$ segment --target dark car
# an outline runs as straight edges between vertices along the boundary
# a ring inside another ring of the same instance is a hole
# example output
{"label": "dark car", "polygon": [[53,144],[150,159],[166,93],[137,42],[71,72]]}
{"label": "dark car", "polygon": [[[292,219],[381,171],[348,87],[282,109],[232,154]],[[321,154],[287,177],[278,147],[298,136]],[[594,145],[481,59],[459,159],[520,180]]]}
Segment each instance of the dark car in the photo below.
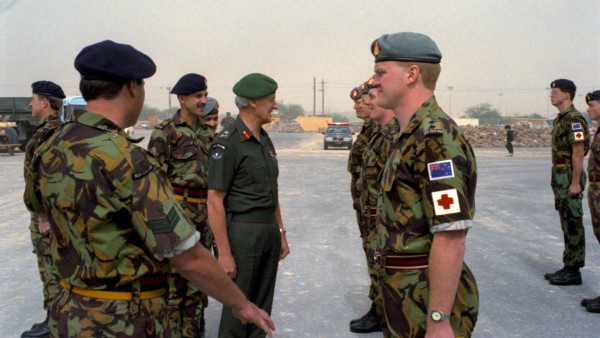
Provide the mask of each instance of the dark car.
{"label": "dark car", "polygon": [[324,134],[324,149],[326,150],[330,147],[347,147],[347,149],[351,149],[352,145],[353,135],[354,134],[351,130],[348,123],[335,122],[333,123],[328,123],[328,127]]}

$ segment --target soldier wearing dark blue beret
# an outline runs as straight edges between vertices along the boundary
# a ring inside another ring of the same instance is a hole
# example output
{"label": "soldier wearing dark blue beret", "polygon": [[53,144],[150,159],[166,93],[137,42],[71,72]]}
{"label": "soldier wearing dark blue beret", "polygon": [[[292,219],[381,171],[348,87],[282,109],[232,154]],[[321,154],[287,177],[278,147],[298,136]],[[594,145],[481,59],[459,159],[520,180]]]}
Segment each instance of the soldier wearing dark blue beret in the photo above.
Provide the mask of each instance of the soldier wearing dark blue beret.
{"label": "soldier wearing dark blue beret", "polygon": [[[147,152],[134,144],[139,141],[128,137],[124,129],[135,124],[143,106],[145,96],[144,79],[155,73],[156,67],[150,58],[131,46],[105,41],[84,48],[75,60],[75,67],[81,72],[80,90],[87,102],[86,110],[75,110],[71,122],[62,125],[36,151],[36,156],[28,173],[24,201],[30,211],[50,222],[50,230],[56,237],[51,248],[55,263],[62,278],[61,285],[50,310],[49,325],[52,337],[84,336],[108,336],[124,332],[133,337],[154,337],[171,336],[169,325],[169,311],[164,294],[167,275],[173,267],[199,288],[206,289],[211,296],[233,308],[242,321],[254,323],[270,334],[274,326],[269,316],[251,303],[222,271],[213,257],[199,242],[202,238],[181,205],[161,170],[161,164]],[[207,196],[191,196],[185,193],[185,197],[198,204]],[[190,153],[180,153],[181,158],[192,157]]]}
{"label": "soldier wearing dark blue beret", "polygon": [[[209,179],[208,204],[209,224],[213,231],[218,249],[218,261],[222,267],[249,299],[269,312],[272,308],[278,265],[290,252],[287,241],[278,199],[278,167],[276,150],[268,134],[261,126],[271,121],[271,112],[279,108],[275,99],[278,85],[272,78],[260,73],[253,73],[245,76],[234,85],[233,91],[236,95],[235,102],[240,111],[234,123],[222,129],[212,143],[209,156]],[[225,305],[222,312],[218,337],[259,337],[264,335],[256,326],[245,324],[233,316],[235,310]]]}
{"label": "soldier wearing dark blue beret", "polygon": [[[32,98],[29,105],[32,111],[32,115],[37,121],[36,129],[26,146],[25,153],[25,172],[26,176],[36,149],[43,141],[47,139],[62,122],[58,112],[61,108],[65,97],[63,90],[60,86],[50,81],[37,81],[32,84]],[[37,259],[40,276],[42,282],[44,299],[43,306],[48,314],[52,303],[58,291],[61,278],[52,258],[51,246],[52,236],[48,222],[32,213],[29,228],[33,246]],[[35,323],[31,329],[23,333],[21,337],[36,337],[49,336],[48,315],[42,323]]]}
{"label": "soldier wearing dark blue beret", "polygon": [[550,102],[557,108],[559,113],[553,122],[552,137],[552,170],[551,185],[555,200],[555,208],[558,212],[564,240],[563,267],[553,273],[545,273],[544,278],[554,285],[578,285],[582,283],[580,268],[584,266],[585,260],[585,234],[582,219],[583,214],[582,207],[583,192],[585,188],[586,177],[583,168],[583,160],[589,149],[589,131],[587,121],[580,112],[575,109],[573,102],[576,91],[576,87],[572,80],[564,79],[557,79],[551,83]]}
{"label": "soldier wearing dark blue beret", "polygon": [[[203,116],[206,112],[207,98],[207,79],[200,74],[188,73],[180,78],[170,92],[176,95],[181,107],[174,116],[163,121],[153,129],[147,149],[158,159],[186,213],[201,234],[201,244],[211,252],[213,247],[213,236],[207,220],[206,199],[208,184],[208,150],[215,132],[204,122]],[[204,309],[208,304],[208,297],[179,274],[173,271],[168,278],[169,294],[167,299],[171,315],[171,328],[183,337],[195,337],[204,335],[205,327]]]}

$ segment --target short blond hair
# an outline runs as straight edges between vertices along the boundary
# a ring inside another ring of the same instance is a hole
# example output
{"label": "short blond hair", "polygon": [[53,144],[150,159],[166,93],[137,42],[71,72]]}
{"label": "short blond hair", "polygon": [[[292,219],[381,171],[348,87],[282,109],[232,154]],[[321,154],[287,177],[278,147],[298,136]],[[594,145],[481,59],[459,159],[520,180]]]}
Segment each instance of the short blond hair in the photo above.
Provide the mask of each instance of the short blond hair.
{"label": "short blond hair", "polygon": [[398,61],[399,64],[404,67],[409,67],[413,65],[417,66],[419,68],[421,77],[424,85],[427,89],[435,90],[436,86],[441,70],[441,64],[437,63],[414,62]]}

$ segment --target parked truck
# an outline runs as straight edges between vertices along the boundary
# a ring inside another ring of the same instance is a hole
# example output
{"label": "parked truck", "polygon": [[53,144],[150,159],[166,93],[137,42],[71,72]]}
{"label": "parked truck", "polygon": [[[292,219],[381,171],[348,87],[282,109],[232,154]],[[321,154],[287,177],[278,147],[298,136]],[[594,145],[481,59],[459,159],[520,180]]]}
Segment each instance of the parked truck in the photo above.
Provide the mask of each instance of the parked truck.
{"label": "parked truck", "polygon": [[[36,127],[36,121],[32,116],[30,104],[31,97],[0,97],[0,133],[6,134],[6,142],[10,144],[20,144],[21,150],[24,150],[27,143],[35,131]],[[62,108],[59,113],[63,121],[68,121],[74,109],[85,109],[86,103],[82,96],[72,96],[64,99]]]}

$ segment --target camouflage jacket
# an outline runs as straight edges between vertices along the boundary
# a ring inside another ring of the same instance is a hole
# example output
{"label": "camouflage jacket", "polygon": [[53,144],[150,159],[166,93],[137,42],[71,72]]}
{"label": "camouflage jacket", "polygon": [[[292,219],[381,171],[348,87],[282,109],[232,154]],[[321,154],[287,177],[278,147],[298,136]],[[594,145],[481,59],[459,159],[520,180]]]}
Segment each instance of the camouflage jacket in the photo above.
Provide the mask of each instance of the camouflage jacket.
{"label": "camouflage jacket", "polygon": [[29,210],[38,213],[45,213],[48,218],[55,244],[52,249],[52,255],[60,275],[70,284],[83,288],[102,290],[130,284],[141,277],[168,272],[169,264],[154,258],[173,251],[182,241],[195,235],[195,230],[157,167],[157,161],[143,149],[133,144],[136,140],[130,139],[123,130],[101,115],[76,109],[72,120],[59,127],[53,135],[36,150],[27,178],[24,200]]}
{"label": "camouflage jacket", "polygon": [[380,180],[383,169],[388,157],[393,141],[399,130],[398,120],[394,117],[380,129],[379,127],[367,145],[362,158],[362,166],[357,184],[361,193],[360,198],[360,202],[361,208],[365,206],[376,206],[380,190]]}
{"label": "camouflage jacket", "polygon": [[[62,124],[62,123],[57,112],[46,117],[39,121],[36,127],[36,130],[27,144],[26,147],[24,165],[24,177],[27,181],[28,172],[34,152],[40,144],[52,135],[56,128]],[[30,229],[37,232],[38,217],[32,213],[31,218]]]}
{"label": "camouflage jacket", "polygon": [[364,124],[353,145],[350,151],[347,168],[348,171],[351,175],[351,183],[350,187],[353,204],[354,209],[359,210],[360,208],[359,202],[361,193],[357,184],[362,166],[363,153],[369,141],[375,133],[379,130],[379,126],[372,121],[369,121]]}
{"label": "camouflage jacket", "polygon": [[600,137],[598,136],[600,133],[597,132],[594,136],[593,142],[592,142],[590,155],[588,161],[588,174],[592,176],[600,176]]}
{"label": "camouflage jacket", "polygon": [[173,118],[162,121],[153,131],[148,146],[148,150],[162,164],[162,169],[171,183],[173,185],[196,189],[207,189],[208,171],[208,150],[213,138],[213,134],[208,125],[201,123],[195,132],[182,118],[179,110]]}
{"label": "camouflage jacket", "polygon": [[[552,138],[552,157],[553,163],[565,163],[568,170],[562,168],[558,168],[553,171],[551,183],[552,187],[556,189],[567,189],[571,181],[572,173],[570,169],[570,163],[572,155],[572,146],[576,143],[583,142],[584,146],[584,156],[588,153],[590,145],[588,123],[581,113],[572,106],[565,111],[559,114],[553,121]],[[582,190],[585,186],[585,173],[583,173],[580,182],[581,180]],[[569,177],[559,177],[566,173]]]}
{"label": "camouflage jacket", "polygon": [[423,103],[410,120],[406,128],[397,136],[384,168],[382,180],[382,193],[378,200],[378,212],[377,221],[378,233],[377,250],[395,253],[429,253],[433,238],[432,231],[470,229],[475,210],[475,195],[477,172],[475,156],[461,129],[440,109],[434,96]]}

